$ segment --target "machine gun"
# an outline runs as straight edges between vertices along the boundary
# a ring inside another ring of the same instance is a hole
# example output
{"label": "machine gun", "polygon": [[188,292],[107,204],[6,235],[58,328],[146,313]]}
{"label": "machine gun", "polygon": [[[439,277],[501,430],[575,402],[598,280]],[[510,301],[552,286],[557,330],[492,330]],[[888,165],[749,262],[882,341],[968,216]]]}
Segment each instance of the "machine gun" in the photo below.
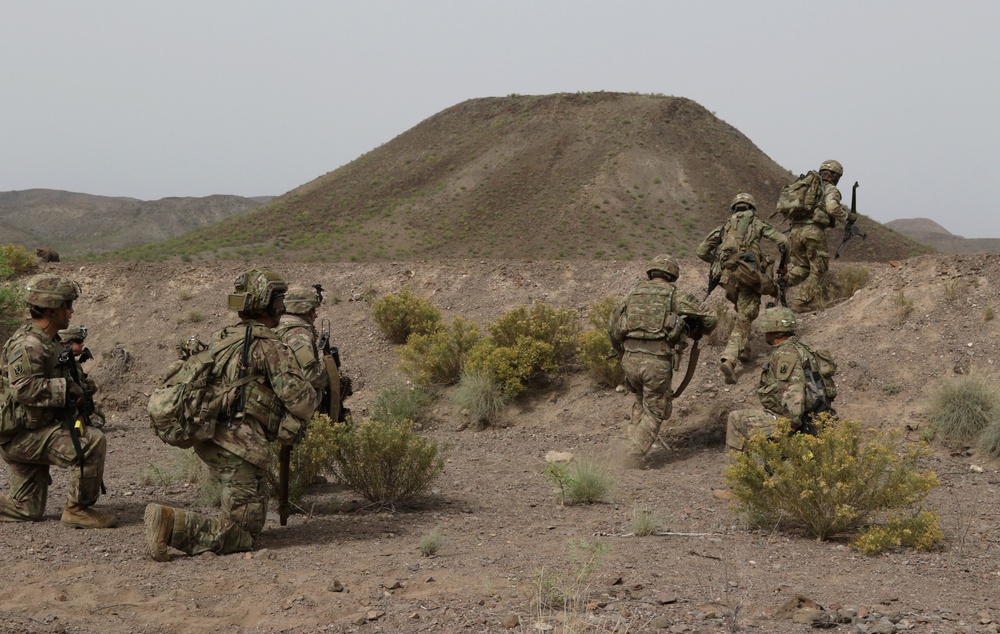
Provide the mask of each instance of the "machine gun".
{"label": "machine gun", "polygon": [[845,224],[844,231],[844,237],[837,249],[834,256],[835,259],[839,258],[840,253],[843,248],[850,239],[855,236],[860,236],[863,240],[867,238],[867,233],[862,233],[856,224],[856,191],[859,185],[858,182],[855,182],[852,189],[851,211],[850,213],[851,217],[855,218],[855,221]]}

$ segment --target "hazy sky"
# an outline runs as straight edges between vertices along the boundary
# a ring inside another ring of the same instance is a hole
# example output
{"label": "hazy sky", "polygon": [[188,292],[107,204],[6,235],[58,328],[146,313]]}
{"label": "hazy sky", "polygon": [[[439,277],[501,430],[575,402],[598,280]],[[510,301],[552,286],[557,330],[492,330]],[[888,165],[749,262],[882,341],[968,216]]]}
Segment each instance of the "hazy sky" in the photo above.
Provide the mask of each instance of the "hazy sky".
{"label": "hazy sky", "polygon": [[903,217],[930,217],[954,233],[968,237],[1000,237],[998,169],[1000,165],[1000,1],[913,0],[820,2],[736,1],[403,0],[395,1],[116,0],[7,0],[0,5],[0,191],[45,188],[145,199],[215,194],[278,195],[349,162],[440,111],[469,98],[599,90],[663,94],[691,98],[740,130],[777,163],[799,174],[832,157],[845,164],[843,191],[859,180],[859,210],[882,222]]}

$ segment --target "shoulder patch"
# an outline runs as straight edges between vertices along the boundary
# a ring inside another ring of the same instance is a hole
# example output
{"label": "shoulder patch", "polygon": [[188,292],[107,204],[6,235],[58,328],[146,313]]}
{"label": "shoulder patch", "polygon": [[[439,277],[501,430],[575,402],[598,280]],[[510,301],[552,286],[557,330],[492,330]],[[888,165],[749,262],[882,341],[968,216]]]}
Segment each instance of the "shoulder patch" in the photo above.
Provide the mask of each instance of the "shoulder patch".
{"label": "shoulder patch", "polygon": [[798,363],[799,359],[798,355],[794,349],[781,351],[777,354],[772,365],[772,369],[776,378],[781,381],[785,381],[789,379]]}

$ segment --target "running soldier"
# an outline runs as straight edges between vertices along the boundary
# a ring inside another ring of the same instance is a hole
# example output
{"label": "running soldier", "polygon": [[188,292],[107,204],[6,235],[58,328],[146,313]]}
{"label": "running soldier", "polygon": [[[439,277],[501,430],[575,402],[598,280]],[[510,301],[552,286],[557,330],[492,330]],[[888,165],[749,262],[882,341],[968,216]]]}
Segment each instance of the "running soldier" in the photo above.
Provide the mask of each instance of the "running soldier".
{"label": "running soldier", "polygon": [[725,291],[727,300],[733,303],[736,313],[734,323],[720,361],[720,369],[727,384],[736,384],[735,365],[736,360],[746,363],[751,360],[749,351],[750,345],[751,324],[759,314],[762,294],[777,295],[777,290],[771,276],[773,261],[762,249],[761,239],[765,238],[775,243],[783,257],[789,250],[789,239],[769,223],[755,216],[756,204],[751,194],[741,193],[735,196],[731,206],[731,215],[727,222],[711,231],[696,249],[696,256],[711,264],[710,277],[721,285]]}
{"label": "running soldier", "polygon": [[646,271],[648,279],[634,286],[610,317],[608,331],[613,347],[620,356],[628,387],[635,395],[629,426],[629,459],[637,464],[644,458],[658,437],[662,422],[670,418],[672,407],[672,377],[687,339],[710,333],[716,327],[716,316],[702,310],[698,299],[674,286],[679,274],[678,262],[668,255],[661,255],[653,259]]}

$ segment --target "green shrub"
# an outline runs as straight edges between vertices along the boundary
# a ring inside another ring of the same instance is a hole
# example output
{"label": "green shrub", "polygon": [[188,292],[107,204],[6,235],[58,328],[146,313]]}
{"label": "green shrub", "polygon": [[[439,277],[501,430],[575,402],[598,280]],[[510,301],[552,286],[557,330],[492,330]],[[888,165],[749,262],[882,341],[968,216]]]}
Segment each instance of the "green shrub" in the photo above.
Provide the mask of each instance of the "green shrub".
{"label": "green shrub", "polygon": [[386,387],[380,390],[372,407],[372,418],[385,423],[398,424],[408,421],[416,422],[422,420],[424,412],[433,401],[434,397],[433,393],[422,387],[413,387],[399,384]]}
{"label": "green shrub", "polygon": [[561,503],[565,504],[567,500],[577,503],[586,504],[592,504],[605,500],[611,488],[611,480],[605,465],[591,458],[578,458],[569,463],[548,462],[543,473],[546,479],[557,487]]}
{"label": "green shrub", "polygon": [[897,325],[901,325],[913,310],[914,308],[914,300],[906,296],[904,291],[901,289],[893,296],[892,301],[896,311],[895,320]]}
{"label": "green shrub", "polygon": [[554,569],[541,568],[536,573],[536,590],[538,607],[559,610],[577,610],[585,605],[589,597],[591,576],[601,564],[604,558],[611,550],[610,545],[582,540],[570,543],[570,555],[568,565]]}
{"label": "green shrub", "polygon": [[558,365],[565,365],[573,359],[577,345],[577,337],[581,328],[574,312],[569,309],[558,309],[542,303],[536,303],[529,309],[524,306],[520,306],[505,313],[489,325],[490,336],[498,347],[514,348],[524,337],[550,345],[552,349],[552,358]]}
{"label": "green shrub", "polygon": [[995,418],[980,434],[977,444],[977,449],[981,452],[995,459],[1000,458],[1000,419]]}
{"label": "green shrub", "polygon": [[963,375],[943,382],[932,394],[932,402],[930,410],[930,420],[934,432],[946,441],[966,442],[973,440],[992,423],[1000,424],[1000,399],[996,390],[978,375]]}
{"label": "green shrub", "polygon": [[0,246],[0,257],[11,271],[7,276],[15,275],[19,276],[37,270],[37,265],[35,255],[30,253],[21,245],[8,244],[4,246]]}
{"label": "green shrub", "polygon": [[453,397],[455,405],[461,410],[467,410],[479,429],[495,422],[496,418],[506,407],[510,399],[497,379],[486,373],[474,372],[464,372],[461,376]]}
{"label": "green shrub", "polygon": [[405,289],[398,294],[387,294],[374,301],[372,305],[372,316],[376,324],[392,343],[405,343],[411,334],[428,334],[439,329],[441,317],[440,312],[427,298],[418,297]]}
{"label": "green shrub", "polygon": [[452,384],[459,380],[468,353],[480,339],[479,327],[461,317],[456,317],[450,326],[427,334],[412,334],[399,351],[401,368],[410,378],[419,383]]}
{"label": "green shrub", "polygon": [[581,366],[591,377],[598,384],[613,388],[623,383],[626,378],[619,357],[613,351],[607,332],[603,330],[592,329],[580,333],[578,359]]}
{"label": "green shrub", "polygon": [[334,456],[332,469],[338,480],[370,502],[375,507],[393,509],[425,491],[433,480],[443,472],[445,459],[437,442],[428,439],[414,432],[410,424],[393,424],[371,421],[350,429],[342,424],[336,426],[341,432]]}
{"label": "green shrub", "polygon": [[943,541],[944,537],[937,514],[929,511],[921,511],[909,517],[892,519],[882,524],[871,527],[852,541],[852,545],[866,554],[873,555],[906,547],[926,551]]}
{"label": "green shrub", "polygon": [[[289,492],[289,504],[297,504],[310,487],[320,481],[320,476],[324,473],[331,472],[342,428],[331,423],[330,417],[324,414],[316,413],[311,420],[301,440],[293,446],[290,457]],[[278,473],[281,444],[273,441],[270,447],[272,458],[268,478],[272,495],[278,496]]]}
{"label": "green shrub", "polygon": [[515,398],[523,393],[531,379],[544,373],[554,372],[558,370],[558,365],[552,345],[523,335],[512,346],[500,346],[491,338],[483,339],[473,347],[466,362],[466,369],[468,373],[488,376],[496,381],[501,387],[505,396]]}
{"label": "green shrub", "polygon": [[0,251],[0,342],[6,341],[20,325],[26,313],[26,306],[21,298],[20,287],[8,281],[14,274],[13,269],[8,265],[5,254]]}
{"label": "green shrub", "polygon": [[867,285],[870,279],[870,272],[867,267],[859,265],[847,265],[840,269],[836,272],[831,283],[829,283],[825,289],[827,300],[832,301],[850,298],[859,290]]}
{"label": "green shrub", "polygon": [[587,323],[597,330],[606,331],[611,313],[616,309],[621,301],[621,299],[613,296],[605,296],[590,306],[587,315]]}
{"label": "green shrub", "polygon": [[746,453],[739,455],[725,471],[724,477],[730,486],[739,508],[753,523],[780,525],[802,529],[821,540],[865,526],[887,512],[901,516],[911,507],[919,510],[928,494],[939,483],[933,471],[919,469],[918,461],[930,452],[924,443],[904,446],[898,430],[886,433],[871,432],[871,439],[862,438],[860,423],[850,420],[836,421],[823,414],[817,421],[818,435],[790,434],[790,422],[779,418],[774,436],[770,437],[759,431],[753,434],[746,447]]}
{"label": "green shrub", "polygon": [[425,556],[433,556],[438,552],[443,544],[444,540],[442,531],[438,528],[434,529],[422,537],[419,546],[420,552]]}
{"label": "green shrub", "polygon": [[663,520],[659,513],[654,509],[641,506],[633,508],[632,519],[632,533],[636,536],[643,537],[652,535],[657,532]]}

